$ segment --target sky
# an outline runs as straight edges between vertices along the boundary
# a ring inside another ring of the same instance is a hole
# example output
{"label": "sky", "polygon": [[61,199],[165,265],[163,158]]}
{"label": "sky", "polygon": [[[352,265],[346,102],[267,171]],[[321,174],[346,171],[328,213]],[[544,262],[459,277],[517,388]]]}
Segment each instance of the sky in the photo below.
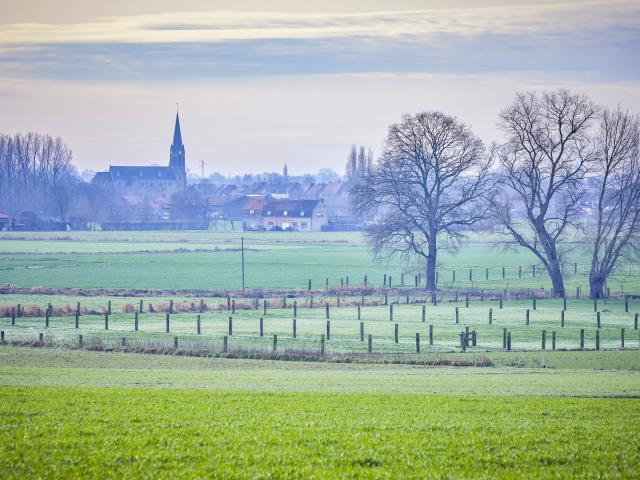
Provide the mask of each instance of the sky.
{"label": "sky", "polygon": [[467,123],[487,143],[500,140],[496,117],[519,91],[565,88],[588,95],[603,105],[619,105],[640,113],[640,1],[489,0],[302,1],[98,0],[0,0],[0,133],[36,131],[62,137],[72,149],[77,169],[104,170],[111,165],[167,165],[176,107],[178,102],[188,169],[200,173],[199,161],[205,161],[205,176],[215,171],[231,175],[281,170],[286,162],[291,174],[311,173],[330,167],[342,174],[351,143],[363,145],[379,153],[387,128],[403,114],[440,109]]}

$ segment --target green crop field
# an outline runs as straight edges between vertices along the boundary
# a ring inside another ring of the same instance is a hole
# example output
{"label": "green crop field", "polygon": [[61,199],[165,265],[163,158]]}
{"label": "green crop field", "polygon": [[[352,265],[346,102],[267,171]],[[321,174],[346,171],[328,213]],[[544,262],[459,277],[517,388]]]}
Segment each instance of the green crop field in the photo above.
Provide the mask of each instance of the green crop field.
{"label": "green crop field", "polygon": [[[238,290],[241,286],[240,232],[95,232],[29,233],[15,232],[3,234],[0,240],[0,283],[22,287],[135,289],[208,290]],[[382,286],[384,274],[390,275],[393,286],[401,286],[401,273],[405,273],[405,285],[412,285],[419,268],[396,260],[378,263],[373,260],[361,233],[319,233],[307,234],[283,232],[247,233],[245,237],[245,286],[256,289],[306,289],[310,278],[314,289],[324,289],[327,277],[332,287],[340,286],[340,280],[349,277],[351,286],[360,286],[366,274],[370,285]],[[495,237],[474,234],[456,255],[442,249],[439,259],[439,284],[442,288],[479,289],[492,290],[549,289],[550,283],[542,268],[528,251],[504,251],[494,246]],[[577,244],[566,246],[567,292],[573,294],[578,285],[587,293],[588,254]],[[637,266],[626,265],[610,279],[609,286],[613,294],[640,293],[640,271]],[[574,263],[578,263],[578,274],[574,273]],[[536,264],[536,277],[532,275]]]}
{"label": "green crop field", "polygon": [[[640,374],[636,371],[575,369],[559,360],[557,368],[430,368],[396,365],[328,364],[175,357],[45,349],[0,347],[0,450],[3,478],[151,477],[156,478],[474,478],[633,478],[640,464],[640,438],[636,433],[640,406],[635,398],[640,394]],[[602,365],[611,368],[631,352],[581,352],[579,356],[602,355]]]}
{"label": "green crop field", "polygon": [[[612,297],[594,302],[586,298],[588,257],[578,244],[571,245],[565,263],[568,300],[548,298],[549,279],[526,251],[499,251],[490,235],[473,235],[457,254],[441,251],[437,302],[414,285],[417,267],[397,261],[374,263],[361,233],[250,233],[245,235],[246,293],[241,294],[240,232],[113,232],[3,233],[0,242],[0,327],[4,340],[0,345],[0,451],[2,478],[514,478],[634,478],[640,466],[640,438],[636,433],[640,412],[640,335],[638,327],[640,268],[627,265],[608,281]],[[369,289],[362,289],[366,274]]]}

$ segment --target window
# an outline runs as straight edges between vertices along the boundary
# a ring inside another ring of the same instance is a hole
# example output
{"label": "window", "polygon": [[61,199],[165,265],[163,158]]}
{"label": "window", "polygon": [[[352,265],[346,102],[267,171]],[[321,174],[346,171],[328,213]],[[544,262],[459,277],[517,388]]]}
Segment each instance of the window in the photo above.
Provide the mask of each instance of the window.
{"label": "window", "polygon": [[286,211],[283,211],[283,216],[287,216],[288,215],[288,211],[284,210]]}
{"label": "window", "polygon": [[303,229],[307,229],[307,224],[306,222],[302,222],[301,224],[301,228]]}
{"label": "window", "polygon": [[254,209],[250,209],[249,213],[250,215],[254,215],[255,214],[255,210]]}
{"label": "window", "polygon": [[270,216],[272,212],[270,211],[271,210],[267,211],[266,215],[269,216]]}
{"label": "window", "polygon": [[305,211],[301,211],[300,214],[301,217],[304,217],[305,215]]}

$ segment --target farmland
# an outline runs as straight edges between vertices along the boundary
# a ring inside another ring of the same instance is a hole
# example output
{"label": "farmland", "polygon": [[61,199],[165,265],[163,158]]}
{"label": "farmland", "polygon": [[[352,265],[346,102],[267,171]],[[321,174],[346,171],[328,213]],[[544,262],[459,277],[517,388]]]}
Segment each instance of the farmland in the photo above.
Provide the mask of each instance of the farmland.
{"label": "farmland", "polygon": [[[279,290],[306,289],[311,279],[313,289],[324,289],[327,278],[331,287],[339,287],[342,280],[350,279],[350,286],[361,286],[366,274],[370,286],[382,286],[384,275],[390,276],[392,287],[401,286],[401,274],[405,273],[405,285],[412,285],[419,267],[396,260],[374,262],[360,233],[323,233],[305,234],[284,232],[244,233],[227,232],[118,232],[4,233],[0,242],[0,284],[10,284],[19,287],[37,287],[95,289],[237,290],[241,288],[240,237],[245,236],[246,288]],[[439,284],[440,288],[479,289],[498,291],[518,289],[548,290],[551,283],[531,253],[521,250],[507,252],[494,246],[495,237],[484,234],[471,236],[469,242],[456,254],[439,251]],[[573,294],[579,285],[586,294],[589,257],[579,244],[567,245],[565,268],[567,273],[567,291]],[[637,265],[627,265],[608,281],[612,294],[640,292],[640,270]]]}
{"label": "farmland", "polygon": [[376,478],[393,477],[416,478],[466,477],[471,478],[512,478],[526,474],[540,479],[561,476],[613,478],[632,477],[640,459],[636,425],[640,415],[637,399],[576,397],[637,396],[640,392],[640,375],[634,371],[612,369],[628,352],[598,354],[608,370],[566,368],[561,359],[557,368],[425,368],[399,365],[358,365],[216,359],[0,347],[1,412],[0,453],[4,460],[3,478],[46,477],[183,477]]}
{"label": "farmland", "polygon": [[[415,286],[416,267],[398,262],[374,263],[360,234],[246,234],[246,292],[242,292],[238,232],[125,233],[75,232],[56,234],[6,233],[0,241],[0,329],[5,337],[0,349],[0,453],[4,461],[3,478],[43,477],[244,478],[481,478],[634,477],[640,462],[636,426],[640,416],[640,335],[638,327],[640,272],[628,266],[609,282],[611,297],[594,302],[586,298],[586,258],[578,246],[572,249],[566,268],[569,299],[549,298],[549,281],[526,253],[494,249],[490,236],[477,236],[456,255],[442,253],[439,269],[441,289],[435,300]],[[576,286],[582,286],[581,298],[576,298]]]}

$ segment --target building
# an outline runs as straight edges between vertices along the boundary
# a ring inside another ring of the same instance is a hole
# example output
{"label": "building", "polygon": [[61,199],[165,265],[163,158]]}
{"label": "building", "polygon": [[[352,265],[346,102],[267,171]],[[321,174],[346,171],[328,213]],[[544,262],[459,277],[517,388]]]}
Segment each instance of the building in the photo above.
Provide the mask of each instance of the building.
{"label": "building", "polygon": [[118,195],[136,196],[142,198],[151,198],[159,196],[170,198],[171,195],[185,190],[187,186],[185,163],[185,150],[182,140],[179,117],[178,113],[176,113],[174,132],[169,154],[169,163],[168,167],[156,166],[111,166],[107,172],[98,172],[94,177],[92,183],[98,185],[106,187],[112,192]]}
{"label": "building", "polygon": [[[288,230],[306,232],[314,232],[326,230],[328,223],[327,210],[322,200],[303,200],[275,199],[271,197],[243,197],[232,202],[236,209],[242,203],[241,221],[245,230],[265,230],[269,231],[280,230]],[[228,211],[231,217],[235,212]]]}

